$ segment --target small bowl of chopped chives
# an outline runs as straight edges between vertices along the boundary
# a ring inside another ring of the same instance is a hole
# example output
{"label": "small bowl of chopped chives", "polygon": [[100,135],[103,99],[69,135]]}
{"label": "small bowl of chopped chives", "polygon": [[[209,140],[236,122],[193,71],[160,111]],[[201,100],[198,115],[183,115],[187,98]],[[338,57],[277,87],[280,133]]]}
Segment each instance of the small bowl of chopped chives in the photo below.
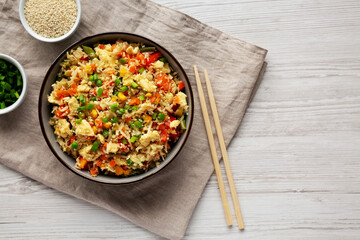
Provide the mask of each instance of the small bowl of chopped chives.
{"label": "small bowl of chopped chives", "polygon": [[20,0],[19,7],[19,12],[21,23],[30,35],[39,40],[45,42],[59,42],[71,36],[76,30],[79,25],[81,17],[81,5],[80,0]]}
{"label": "small bowl of chopped chives", "polygon": [[13,58],[9,56],[4,54],[0,54],[0,115],[5,114],[12,111],[18,107],[24,100],[27,88],[27,80],[25,72],[23,68],[18,61]]}

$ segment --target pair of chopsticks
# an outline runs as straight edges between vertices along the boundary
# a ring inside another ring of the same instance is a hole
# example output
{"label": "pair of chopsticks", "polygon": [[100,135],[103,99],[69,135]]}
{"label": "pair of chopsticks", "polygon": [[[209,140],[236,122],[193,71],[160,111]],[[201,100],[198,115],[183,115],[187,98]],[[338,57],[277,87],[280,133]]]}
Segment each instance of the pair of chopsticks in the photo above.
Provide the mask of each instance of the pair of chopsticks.
{"label": "pair of chopsticks", "polygon": [[[198,92],[203,116],[213,161],[218,182],[222,200],[223,205],[225,212],[227,223],[229,226],[232,225],[232,217],[226,195],[225,188],[216,151],[215,143],[211,128],[209,116],[203,90],[200,79],[198,71],[197,66],[194,65],[194,69]],[[205,68],[204,72],[208,94],[209,99],[212,112],[218,137],[226,171],[228,181],[230,188],[232,198],[237,220],[239,229],[244,229],[244,225],[236,191],[229,162],[229,160],[223,135],[218,114],[211,84],[209,79],[207,70]]]}

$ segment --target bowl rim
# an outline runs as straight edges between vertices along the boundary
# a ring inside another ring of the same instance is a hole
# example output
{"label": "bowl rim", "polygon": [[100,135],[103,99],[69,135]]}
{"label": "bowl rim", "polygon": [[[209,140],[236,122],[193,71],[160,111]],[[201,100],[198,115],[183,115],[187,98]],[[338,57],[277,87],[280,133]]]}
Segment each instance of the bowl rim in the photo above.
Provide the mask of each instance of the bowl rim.
{"label": "bowl rim", "polygon": [[[38,107],[38,115],[40,123],[41,130],[47,144],[52,152],[59,161],[67,168],[77,175],[91,181],[98,183],[104,184],[115,185],[130,184],[139,182],[152,176],[159,172],[170,164],[176,158],[183,148],[186,143],[191,131],[194,115],[194,100],[192,88],[188,77],[185,71],[182,66],[174,56],[165,48],[152,40],[142,36],[133,33],[123,32],[104,32],[85,37],[77,41],[72,44],[59,54],[57,58],[53,62],[50,66],[42,82],[39,94]],[[188,128],[185,133],[184,139],[182,143],[173,157],[164,163],[161,168],[157,167],[155,168],[156,170],[150,174],[145,173],[138,175],[139,177],[130,181],[118,182],[113,182],[104,180],[100,180],[94,177],[89,176],[86,174],[82,174],[74,169],[73,165],[71,166],[57,154],[47,135],[45,130],[45,126],[43,121],[42,108],[43,105],[42,102],[44,94],[46,81],[56,64],[64,54],[68,51],[88,40],[91,40],[92,38],[107,35],[111,35],[113,34],[119,34],[137,37],[149,42],[154,45],[158,46],[172,58],[179,67],[180,71],[184,74],[184,80],[188,82],[189,97],[191,100],[189,115],[190,113]]]}
{"label": "bowl rim", "polygon": [[16,66],[18,70],[19,70],[22,77],[23,84],[22,89],[22,91],[19,98],[18,98],[16,102],[15,102],[11,105],[3,109],[0,109],[0,115],[2,115],[10,112],[14,110],[21,105],[25,98],[27,90],[27,77],[24,69],[20,63],[15,59],[8,55],[4,54],[0,54],[0,58],[9,62]]}
{"label": "bowl rim", "polygon": [[25,4],[27,0],[20,0],[19,5],[19,12],[20,20],[23,26],[30,35],[35,38],[41,41],[46,42],[52,43],[61,41],[66,39],[69,37],[75,32],[78,27],[80,23],[82,10],[81,9],[81,4],[80,0],[73,0],[76,2],[77,8],[77,18],[74,24],[70,30],[68,32],[61,36],[56,38],[48,38],[44,37],[37,33],[29,26],[25,17],[24,10]]}

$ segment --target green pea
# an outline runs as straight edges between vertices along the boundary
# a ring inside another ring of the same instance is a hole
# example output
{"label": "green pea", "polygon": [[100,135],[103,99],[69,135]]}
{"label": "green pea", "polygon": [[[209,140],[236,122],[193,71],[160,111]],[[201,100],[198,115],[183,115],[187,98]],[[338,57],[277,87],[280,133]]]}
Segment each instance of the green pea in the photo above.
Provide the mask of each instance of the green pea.
{"label": "green pea", "polygon": [[77,142],[75,140],[71,145],[71,149],[76,150],[74,149],[78,149],[79,146]]}
{"label": "green pea", "polygon": [[159,113],[157,117],[160,121],[164,121],[165,119],[165,114],[163,113]]}

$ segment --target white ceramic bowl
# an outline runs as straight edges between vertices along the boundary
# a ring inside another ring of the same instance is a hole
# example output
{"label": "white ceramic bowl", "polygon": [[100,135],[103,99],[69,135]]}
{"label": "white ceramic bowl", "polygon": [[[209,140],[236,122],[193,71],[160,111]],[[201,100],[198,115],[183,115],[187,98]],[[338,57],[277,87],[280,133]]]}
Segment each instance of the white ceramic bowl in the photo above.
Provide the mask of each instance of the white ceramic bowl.
{"label": "white ceramic bowl", "polygon": [[24,27],[30,35],[39,40],[45,42],[58,42],[63,40],[67,38],[73,34],[76,30],[79,25],[81,17],[81,5],[80,0],[75,0],[77,7],[77,18],[73,26],[70,30],[70,31],[63,35],[59,37],[55,38],[47,38],[42,36],[38,34],[34,31],[32,29],[28,24],[24,14],[24,9],[26,0],[20,0],[19,7],[19,13],[21,22]]}
{"label": "white ceramic bowl", "polygon": [[20,63],[13,58],[9,56],[4,54],[0,54],[0,59],[2,59],[11,63],[17,67],[21,74],[23,83],[22,91],[17,101],[11,105],[3,109],[0,109],[0,115],[8,113],[12,111],[21,105],[21,104],[25,98],[26,93],[27,89],[27,78],[24,70]]}

